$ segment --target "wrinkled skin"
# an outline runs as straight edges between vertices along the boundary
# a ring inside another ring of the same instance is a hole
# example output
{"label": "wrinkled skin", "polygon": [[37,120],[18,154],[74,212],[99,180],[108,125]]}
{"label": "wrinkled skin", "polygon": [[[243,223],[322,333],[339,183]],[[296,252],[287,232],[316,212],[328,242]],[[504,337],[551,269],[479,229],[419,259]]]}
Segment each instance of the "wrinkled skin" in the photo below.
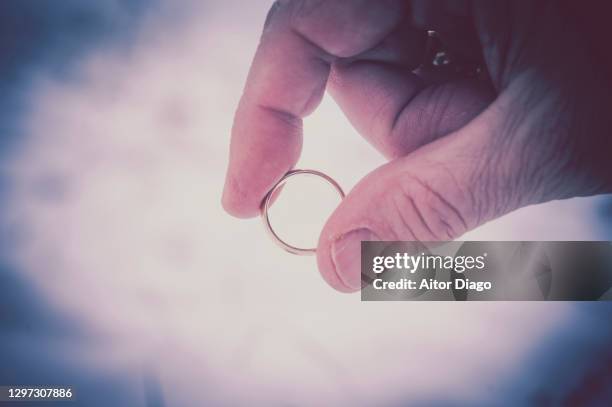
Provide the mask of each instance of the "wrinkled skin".
{"label": "wrinkled skin", "polygon": [[[524,206],[545,201],[610,192],[612,165],[606,153],[611,153],[610,72],[593,50],[595,45],[574,14],[555,1],[286,0],[277,2],[270,11],[235,119],[223,204],[228,212],[239,217],[256,216],[266,192],[298,161],[302,143],[302,119],[315,109],[327,89],[362,136],[389,159],[388,163],[370,173],[353,189],[329,219],[320,236],[317,253],[320,272],[332,287],[345,292],[360,290],[359,240],[450,240],[487,221]],[[480,79],[421,67],[427,37],[425,29],[436,30],[445,46],[468,59],[481,62],[484,69]]]}

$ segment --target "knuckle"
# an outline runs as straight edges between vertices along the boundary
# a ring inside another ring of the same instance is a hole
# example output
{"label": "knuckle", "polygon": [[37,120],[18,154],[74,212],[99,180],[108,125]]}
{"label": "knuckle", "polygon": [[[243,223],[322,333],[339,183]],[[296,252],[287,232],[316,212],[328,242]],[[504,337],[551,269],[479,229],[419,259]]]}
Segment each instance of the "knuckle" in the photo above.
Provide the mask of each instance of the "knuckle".
{"label": "knuckle", "polygon": [[294,15],[296,19],[307,19],[313,16],[321,10],[323,5],[330,0],[289,0],[294,6]]}
{"label": "knuckle", "polygon": [[291,25],[293,30],[310,42],[316,45],[333,57],[344,58],[349,58],[364,52],[381,42],[391,31],[401,19],[405,6],[402,1],[394,0],[381,1],[361,0],[292,0]]}
{"label": "knuckle", "polygon": [[266,18],[264,24],[264,30],[268,27],[269,27],[274,17],[281,6],[281,0],[276,0],[270,8],[266,16]]}
{"label": "knuckle", "polygon": [[296,22],[304,12],[305,4],[309,0],[275,0],[275,1],[270,8],[267,14],[264,25],[264,31],[271,26],[273,22],[277,23],[278,21],[282,21],[282,26],[287,24],[294,26]]}
{"label": "knuckle", "polygon": [[336,7],[337,9],[339,4],[325,0],[294,0],[291,16],[291,26],[294,32],[310,43],[315,45],[329,54],[336,57],[348,56],[347,53],[346,28],[338,24]]}
{"label": "knuckle", "polygon": [[445,196],[443,192],[437,187],[412,174],[407,174],[397,181],[397,185],[390,189],[388,197],[391,209],[389,222],[393,223],[394,234],[403,239],[407,237],[421,241],[442,241],[455,239],[467,231],[468,227],[465,217],[455,204]]}

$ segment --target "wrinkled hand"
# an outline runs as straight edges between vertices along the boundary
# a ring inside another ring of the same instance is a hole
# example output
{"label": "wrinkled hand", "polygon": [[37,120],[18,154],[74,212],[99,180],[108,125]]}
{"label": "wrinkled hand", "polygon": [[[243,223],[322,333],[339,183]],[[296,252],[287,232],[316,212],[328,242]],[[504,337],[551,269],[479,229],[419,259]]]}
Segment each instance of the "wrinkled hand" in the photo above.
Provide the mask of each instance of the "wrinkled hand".
{"label": "wrinkled hand", "polygon": [[[320,236],[317,253],[319,269],[326,281],[341,292],[360,289],[359,253],[361,240],[415,240],[430,241],[454,239],[476,226],[522,206],[552,200],[611,191],[611,96],[606,70],[596,63],[589,43],[581,37],[572,15],[556,1],[285,0],[276,2],[269,15],[235,119],[223,204],[228,213],[241,217],[256,216],[266,192],[297,162],[302,144],[302,119],[316,108],[326,88],[361,135],[391,160],[368,175],[353,189],[329,219]],[[427,42],[427,29],[435,30],[446,47],[464,58],[483,62],[483,77],[469,77],[422,64]]]}

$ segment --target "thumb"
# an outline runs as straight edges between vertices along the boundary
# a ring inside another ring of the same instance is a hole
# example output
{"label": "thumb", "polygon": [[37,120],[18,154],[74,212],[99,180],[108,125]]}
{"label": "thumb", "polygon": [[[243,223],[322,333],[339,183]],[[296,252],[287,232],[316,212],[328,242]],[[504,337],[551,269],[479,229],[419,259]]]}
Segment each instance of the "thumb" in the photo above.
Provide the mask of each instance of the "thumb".
{"label": "thumb", "polygon": [[[473,191],[475,164],[473,158],[468,158],[445,137],[444,142],[429,145],[408,156],[393,161],[375,170],[358,183],[332,215],[323,229],[319,241],[317,252],[319,268],[325,280],[337,290],[349,292],[361,289],[360,253],[362,241],[381,240],[385,241],[404,240],[433,241],[454,239],[481,222],[481,218]],[[438,162],[434,156],[441,154],[437,149],[446,150],[447,160]]]}
{"label": "thumb", "polygon": [[[548,179],[545,171],[538,171],[546,168],[541,149],[533,148],[533,142],[525,149],[528,138],[515,133],[511,137],[500,130],[506,127],[502,122],[504,115],[500,113],[500,106],[488,109],[463,128],[421,148],[410,154],[390,162],[375,170],[358,183],[328,220],[320,236],[317,253],[318,266],[325,280],[339,291],[349,292],[361,289],[360,253],[361,242],[370,240],[443,241],[456,239],[469,230],[489,220],[525,205],[561,197],[543,190],[540,185],[559,184],[557,179]],[[542,164],[532,176],[525,174],[525,168],[534,166],[525,164],[525,160]],[[526,157],[530,150],[537,156]]]}

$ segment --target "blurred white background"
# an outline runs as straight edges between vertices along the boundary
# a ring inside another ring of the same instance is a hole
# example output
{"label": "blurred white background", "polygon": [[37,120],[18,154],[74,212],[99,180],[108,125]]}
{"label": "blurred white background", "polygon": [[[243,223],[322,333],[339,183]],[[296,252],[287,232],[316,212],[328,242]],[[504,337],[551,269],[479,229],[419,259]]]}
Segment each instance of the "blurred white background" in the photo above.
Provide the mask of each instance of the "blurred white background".
{"label": "blurred white background", "polygon": [[[232,118],[270,1],[166,1],[150,9],[135,23],[130,41],[109,41],[80,56],[69,76],[50,75],[43,69],[33,72],[28,87],[28,110],[20,128],[26,138],[2,169],[11,181],[10,194],[0,216],[3,223],[20,232],[9,258],[58,312],[80,321],[95,340],[70,345],[66,357],[91,368],[138,370],[144,365],[156,372],[168,405],[240,404],[261,405],[377,405],[424,400],[454,401],[486,405],[501,394],[512,398],[512,405],[532,400],[535,394],[560,392],[560,383],[571,381],[582,365],[568,358],[579,348],[586,351],[590,340],[603,342],[610,334],[598,315],[570,303],[361,303],[358,295],[343,295],[328,288],[318,274],[314,258],[295,257],[278,249],[267,237],[259,219],[241,222],[226,215],[220,205]],[[320,169],[336,178],[346,190],[384,161],[352,129],[333,102],[327,96],[319,110],[306,121],[304,154],[298,167]],[[596,224],[597,199],[581,199],[526,208],[468,234],[466,240],[592,240],[609,238]],[[534,375],[524,376],[542,348],[556,349]],[[594,329],[562,337],[565,327],[585,323]],[[307,223],[296,222],[291,231],[298,236],[311,235]],[[292,203],[294,213],[313,209],[307,198]],[[122,15],[121,2],[110,2],[106,13]],[[559,371],[570,363],[574,370]]]}

